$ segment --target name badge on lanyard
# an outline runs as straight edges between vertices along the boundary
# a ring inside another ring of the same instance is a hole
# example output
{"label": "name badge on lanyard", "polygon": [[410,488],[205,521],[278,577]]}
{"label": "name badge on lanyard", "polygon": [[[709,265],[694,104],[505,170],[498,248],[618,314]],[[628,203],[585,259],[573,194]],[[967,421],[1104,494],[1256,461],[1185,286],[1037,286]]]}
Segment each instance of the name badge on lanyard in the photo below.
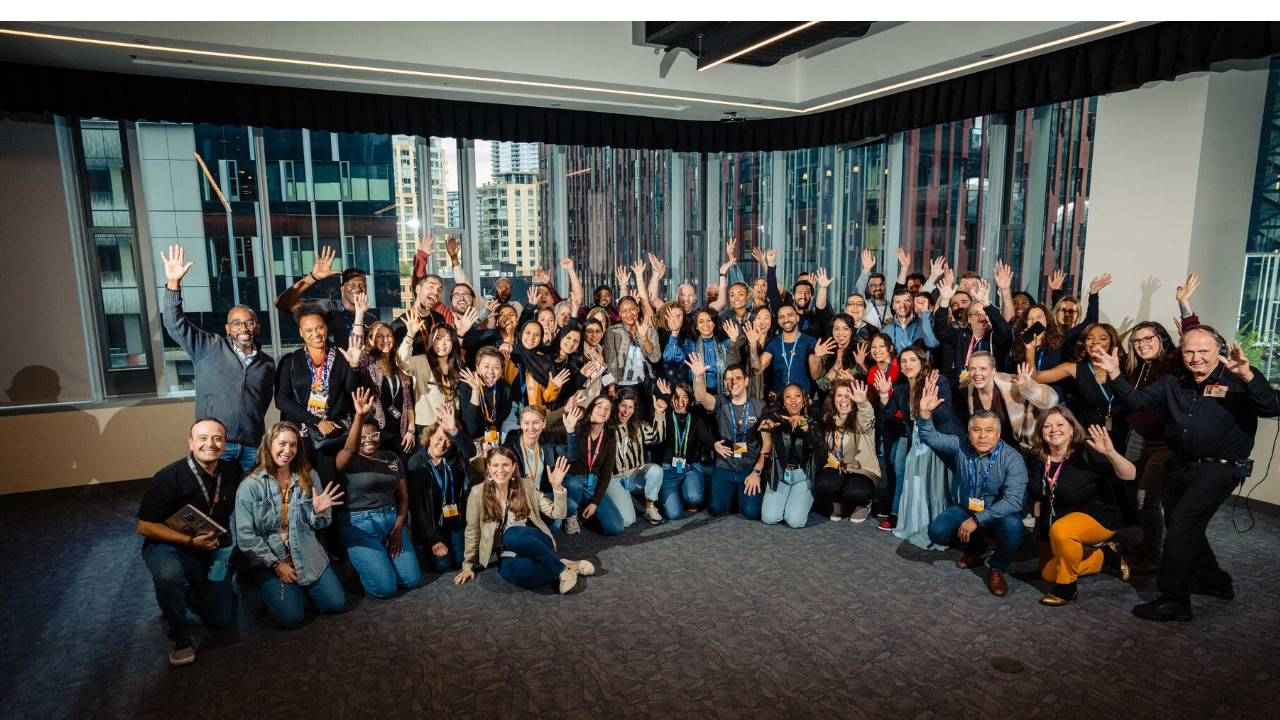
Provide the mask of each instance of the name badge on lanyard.
{"label": "name badge on lanyard", "polygon": [[1226,385],[1206,385],[1203,393],[1205,397],[1224,398],[1227,396],[1228,388]]}
{"label": "name badge on lanyard", "polygon": [[973,497],[971,496],[968,503],[968,509],[972,512],[981,512],[985,510],[985,501],[981,498]]}

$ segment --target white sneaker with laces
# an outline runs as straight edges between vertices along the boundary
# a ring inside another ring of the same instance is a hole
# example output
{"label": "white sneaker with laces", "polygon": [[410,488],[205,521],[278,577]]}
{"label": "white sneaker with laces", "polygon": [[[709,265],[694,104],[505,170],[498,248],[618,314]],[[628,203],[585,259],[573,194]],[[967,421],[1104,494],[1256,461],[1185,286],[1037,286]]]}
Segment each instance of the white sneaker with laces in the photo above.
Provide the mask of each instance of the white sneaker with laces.
{"label": "white sneaker with laces", "polygon": [[577,584],[578,574],[574,566],[565,565],[567,566],[560,576],[559,581],[559,591],[562,595],[568,592]]}
{"label": "white sneaker with laces", "polygon": [[595,568],[593,564],[585,560],[571,560],[561,558],[563,564],[574,569],[579,576],[589,576],[595,574]]}
{"label": "white sneaker with laces", "polygon": [[576,514],[566,517],[564,524],[564,530],[566,534],[576,535],[581,533],[580,523],[578,515]]}
{"label": "white sneaker with laces", "polygon": [[650,524],[656,525],[663,522],[663,518],[656,505],[652,505],[645,508],[642,515]]}

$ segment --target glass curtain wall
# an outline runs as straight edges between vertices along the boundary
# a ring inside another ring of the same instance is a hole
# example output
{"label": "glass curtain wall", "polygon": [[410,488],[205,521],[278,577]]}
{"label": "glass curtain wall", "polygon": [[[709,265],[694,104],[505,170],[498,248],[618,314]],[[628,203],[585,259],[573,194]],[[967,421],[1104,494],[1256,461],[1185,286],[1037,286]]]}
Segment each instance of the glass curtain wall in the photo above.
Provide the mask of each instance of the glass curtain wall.
{"label": "glass curtain wall", "polygon": [[1262,128],[1257,161],[1244,268],[1244,280],[1240,308],[1239,328],[1236,339],[1247,351],[1253,364],[1261,368],[1272,384],[1280,383],[1280,354],[1277,349],[1280,332],[1280,58],[1272,60],[1265,99]]}
{"label": "glass curtain wall", "polygon": [[753,262],[751,251],[756,248],[767,250],[772,247],[773,197],[772,193],[774,153],[766,152],[749,152],[745,153],[724,153],[721,158],[721,238],[712,238],[723,246],[731,238],[737,238],[739,264],[748,281],[755,277],[764,275],[764,269]]}

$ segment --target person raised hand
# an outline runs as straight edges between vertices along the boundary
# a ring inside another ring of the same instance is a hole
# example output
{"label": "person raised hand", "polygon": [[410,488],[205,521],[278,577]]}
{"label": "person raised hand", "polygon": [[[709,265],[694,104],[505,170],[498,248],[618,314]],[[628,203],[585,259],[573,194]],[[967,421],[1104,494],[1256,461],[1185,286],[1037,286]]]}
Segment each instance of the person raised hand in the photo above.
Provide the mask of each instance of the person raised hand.
{"label": "person raised hand", "polygon": [[931,260],[931,268],[929,276],[929,281],[937,283],[936,282],[944,273],[946,269],[946,257],[941,255]]}
{"label": "person raised hand", "polygon": [[423,325],[423,320],[414,307],[410,307],[401,317],[405,324],[407,338],[412,338],[418,334]]}
{"label": "person raised hand", "polygon": [[569,462],[566,457],[561,456],[556,459],[554,466],[547,466],[546,470],[548,481],[551,485],[554,492],[559,493],[564,491],[563,484],[569,469]]}
{"label": "person raised hand", "polygon": [[1112,283],[1112,275],[1109,273],[1105,273],[1100,276],[1093,278],[1090,283],[1089,290],[1089,294],[1095,294]]}
{"label": "person raised hand", "polygon": [[655,418],[660,416],[666,411],[668,404],[666,400],[662,399],[658,394],[654,394],[652,398],[653,411]]}
{"label": "person raised hand", "polygon": [[877,262],[875,255],[870,249],[863,249],[861,253],[861,259],[862,269],[864,273],[870,274],[875,267]]}
{"label": "person raised hand", "polygon": [[1109,456],[1115,452],[1115,447],[1110,435],[1103,426],[1097,424],[1088,426],[1086,441],[1090,447],[1098,453],[1104,456]]}
{"label": "person raised hand", "polygon": [[878,373],[874,384],[877,391],[881,396],[887,396],[891,394],[893,384],[886,373]]}
{"label": "person raised hand", "polygon": [[581,375],[586,378],[592,378],[603,366],[594,360],[588,360],[582,367],[580,370]]}
{"label": "person raised hand", "polygon": [[757,246],[752,248],[752,259],[762,268],[766,267],[767,262],[764,253],[762,249]]}
{"label": "person raised hand", "polygon": [[1090,351],[1090,355],[1097,366],[1107,372],[1109,378],[1114,379],[1118,377],[1120,373],[1120,369],[1119,348],[1113,348],[1110,353],[1095,344]]}
{"label": "person raised hand", "polygon": [[187,272],[194,266],[194,262],[185,262],[185,249],[180,245],[169,245],[169,254],[167,258],[162,250],[161,256],[164,267],[167,288],[175,291],[179,289],[181,281]]}
{"label": "person raised hand", "polygon": [[672,390],[670,385],[664,378],[656,378],[655,384],[659,392],[659,394],[667,397],[671,397]]}
{"label": "person raised hand", "polygon": [[459,337],[463,336],[475,326],[479,319],[479,314],[477,309],[473,306],[464,313],[459,314],[455,313],[455,331]]}
{"label": "person raised hand", "polygon": [[615,276],[618,282],[619,290],[621,292],[625,291],[630,279],[630,272],[625,265],[618,265],[615,271]]}
{"label": "person raised hand", "polygon": [[445,239],[445,246],[446,252],[451,261],[451,264],[457,265],[461,264],[459,254],[461,247],[458,236],[453,233],[449,233]]}
{"label": "person raised hand", "polygon": [[550,379],[550,385],[558,387],[563,387],[568,381],[571,378],[572,374],[568,368],[562,370]]}
{"label": "person raised hand", "polygon": [[459,373],[459,378],[465,383],[470,386],[477,392],[481,391],[483,387],[483,381],[474,370],[463,368]]}
{"label": "person raised hand", "polygon": [[434,409],[439,427],[451,436],[458,431],[457,417],[452,403],[442,403],[434,406]]}
{"label": "person raised hand", "polygon": [[954,296],[957,290],[952,281],[951,276],[945,276],[935,284],[939,294],[938,300],[940,308],[948,306],[950,301]]}
{"label": "person raised hand", "polygon": [[869,352],[869,343],[865,342],[858,342],[853,352],[853,357],[856,363],[861,367],[866,368],[866,362]]}
{"label": "person raised hand", "polygon": [[486,301],[485,306],[487,310],[490,315],[494,314],[502,304],[497,298],[492,298]]}
{"label": "person raised hand", "polygon": [[1254,376],[1249,360],[1245,354],[1240,344],[1234,343],[1229,346],[1229,355],[1225,356],[1219,354],[1219,361],[1226,366],[1227,370],[1235,375],[1242,381],[1246,383],[1250,382]]}
{"label": "person raised hand", "polygon": [[1006,292],[1010,291],[1012,285],[1014,274],[1012,267],[1000,260],[997,260],[994,272],[995,283],[998,290],[1002,292]]}
{"label": "person raised hand", "polygon": [[631,265],[631,269],[638,282],[639,284],[647,268],[646,264],[644,259],[637,259],[637,261]]}
{"label": "person raised hand", "polygon": [[919,402],[919,408],[922,418],[926,418],[946,401],[939,396],[939,389],[935,381],[934,383],[926,383],[922,389],[922,393]]}
{"label": "person raised hand", "polygon": [[575,269],[575,265],[573,259],[569,257],[564,257],[559,262],[560,267],[568,273],[572,273]]}
{"label": "person raised hand", "polygon": [[1183,285],[1176,288],[1176,298],[1179,304],[1187,304],[1191,296],[1199,286],[1200,282],[1198,274],[1194,273],[1188,275],[1187,279]]}
{"label": "person raised hand", "polygon": [[364,343],[360,337],[353,335],[349,339],[347,347],[340,348],[340,352],[351,368],[358,368],[362,355],[364,352]]}
{"label": "person raised hand", "polygon": [[648,260],[655,277],[665,274],[666,270],[665,262],[652,252],[648,253]]}
{"label": "person raised hand", "polygon": [[361,387],[352,393],[353,404],[356,417],[364,417],[373,409],[375,398],[372,389]]}
{"label": "person raised hand", "polygon": [[974,302],[984,306],[990,304],[990,297],[991,285],[986,279],[979,279],[979,288],[977,297],[973,298]]}
{"label": "person raised hand", "polygon": [[549,285],[551,282],[551,278],[549,270],[544,268],[535,268],[534,274],[537,282]]}
{"label": "person raised hand", "polygon": [[813,356],[821,358],[831,354],[832,350],[838,345],[834,339],[824,339],[818,341],[815,345],[813,352]]}
{"label": "person raised hand", "polygon": [[539,286],[534,284],[530,284],[527,289],[526,297],[527,299],[527,304],[536,308],[539,295]]}
{"label": "person raised hand", "polygon": [[1023,362],[1018,365],[1017,385],[1026,386],[1034,383],[1033,374],[1034,369],[1029,363]]}
{"label": "person raised hand", "polygon": [[698,353],[690,353],[687,358],[685,363],[694,377],[704,375],[709,369],[708,365],[704,362],[702,354]]}
{"label": "person raised hand", "polygon": [[1055,269],[1050,275],[1048,279],[1048,286],[1050,290],[1055,292],[1061,290],[1063,286],[1066,277],[1066,273],[1061,269]]}
{"label": "person raised hand", "polygon": [[866,384],[854,378],[851,382],[853,398],[855,404],[864,404],[868,402],[868,388]]}
{"label": "person raised hand", "polygon": [[352,301],[354,314],[356,319],[362,322],[365,314],[368,310],[370,306],[367,293],[360,292],[352,295]]}
{"label": "person raised hand", "polygon": [[778,252],[776,249],[772,249],[765,252],[765,257],[768,267],[775,267]]}
{"label": "person raised hand", "polygon": [[576,398],[571,398],[566,405],[564,413],[562,415],[562,422],[567,433],[574,433],[578,423],[584,415],[583,411],[576,401]]}
{"label": "person raised hand", "polygon": [[730,344],[735,343],[741,334],[741,331],[736,322],[729,320],[721,321],[721,327]]}
{"label": "person raised hand", "polygon": [[436,243],[436,237],[432,234],[428,233],[419,241],[416,250],[424,254],[428,258],[439,249]]}
{"label": "person raised hand", "polygon": [[667,309],[666,313],[664,315],[665,320],[668,330],[674,335],[678,335],[680,331],[679,325],[675,323],[675,316],[678,311],[676,307],[672,307]]}
{"label": "person raised hand", "polygon": [[911,265],[911,257],[901,248],[896,249],[896,256],[899,264],[900,270],[909,272]]}
{"label": "person raised hand", "polygon": [[742,330],[750,344],[759,346],[762,336],[761,332],[756,326],[754,322],[749,322],[743,325]]}
{"label": "person raised hand", "polygon": [[834,278],[829,276],[827,270],[824,268],[819,268],[812,274],[819,288],[828,288],[834,283]]}
{"label": "person raised hand", "polygon": [[321,248],[310,272],[311,276],[317,281],[338,274],[339,271],[331,269],[336,256],[336,252],[332,247],[326,246]]}
{"label": "person raised hand", "polygon": [[327,511],[332,507],[345,504],[339,500],[344,494],[340,486],[335,483],[331,482],[326,485],[323,492],[319,492],[317,488],[313,487],[312,492],[313,510],[315,514],[319,515]]}

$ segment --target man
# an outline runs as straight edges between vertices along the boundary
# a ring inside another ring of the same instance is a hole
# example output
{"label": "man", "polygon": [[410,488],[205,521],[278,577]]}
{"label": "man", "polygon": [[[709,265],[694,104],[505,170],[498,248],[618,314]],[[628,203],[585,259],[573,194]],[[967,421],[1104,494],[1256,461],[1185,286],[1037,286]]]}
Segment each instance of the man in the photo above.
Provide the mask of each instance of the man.
{"label": "man", "polygon": [[[763,374],[777,358],[772,378],[772,391],[779,394],[788,383],[797,383],[809,394],[811,385],[810,380],[822,375],[822,357],[829,352],[830,345],[825,341],[819,343],[810,335],[800,332],[798,328],[799,315],[794,305],[786,304],[778,309],[776,317],[781,333],[768,340],[760,356],[760,362],[756,374]],[[821,345],[822,353],[814,352]]]}
{"label": "man", "polygon": [[[243,474],[238,465],[219,458],[225,449],[225,428],[217,419],[205,418],[196,422],[189,431],[189,455],[163,468],[153,476],[138,510],[136,530],[143,537],[142,556],[152,576],[158,603],[165,619],[171,644],[169,658],[171,665],[185,665],[195,660],[191,625],[187,615],[189,596],[199,601],[192,607],[207,627],[224,627],[230,623],[232,608],[232,582],[225,563],[231,546],[231,519],[237,487]],[[221,536],[212,531],[192,537],[168,526],[166,520],[189,505],[229,532]]]}
{"label": "man", "polygon": [[1162,501],[1166,522],[1163,560],[1157,575],[1158,599],[1132,608],[1134,616],[1153,621],[1191,621],[1190,595],[1199,594],[1227,600],[1234,598],[1233,579],[1221,569],[1206,537],[1207,525],[1223,502],[1251,472],[1250,458],[1259,417],[1273,418],[1280,414],[1280,399],[1260,372],[1251,367],[1239,344],[1228,346],[1212,328],[1203,324],[1184,331],[1180,345],[1183,367],[1140,390],[1133,389],[1122,373],[1117,349],[1108,354],[1095,347],[1093,356],[1108,374],[1118,402],[1130,411],[1163,410],[1165,439],[1173,455],[1166,465]]}
{"label": "man", "polygon": [[261,327],[253,310],[239,304],[229,311],[225,328],[226,335],[221,337],[205,332],[193,324],[183,312],[180,283],[194,263],[184,262],[185,252],[181,245],[171,245],[168,256],[161,252],[166,278],[163,314],[163,322],[168,333],[191,358],[195,371],[196,417],[216,417],[226,429],[226,443],[222,459],[237,462],[246,474],[256,463],[258,446],[264,433],[264,419],[274,394],[275,362],[255,341]]}
{"label": "man", "polygon": [[917,311],[915,295],[906,289],[900,289],[894,293],[892,300],[893,320],[882,329],[893,341],[895,352],[900,352],[907,347],[921,341],[926,349],[938,348],[938,341],[934,333],[931,311],[926,308],[921,311]]}
{"label": "man", "polygon": [[[426,345],[435,326],[439,324],[456,324],[455,314],[440,302],[444,289],[444,280],[437,275],[428,273],[419,280],[415,289],[415,302],[413,308],[417,315],[422,321],[419,331],[414,338],[412,355],[426,355]],[[408,333],[406,319],[403,314],[391,323],[395,346],[398,347]]]}
{"label": "man", "polygon": [[[828,332],[828,328],[833,317],[824,302],[822,307],[814,309],[812,305],[814,297],[814,287],[807,273],[802,273],[802,277],[796,281],[791,290],[791,303],[798,317],[797,325],[801,331],[815,337],[824,337]],[[773,314],[778,315],[784,302],[777,280],[776,269],[777,250],[770,250],[765,255],[767,263],[766,273],[768,302]]]}
{"label": "man", "polygon": [[[343,349],[348,346],[351,335],[363,336],[366,328],[378,319],[370,310],[356,315],[356,296],[367,297],[367,284],[364,272],[356,268],[348,268],[341,272],[341,302],[326,298],[314,301],[322,309],[331,344]],[[275,307],[283,312],[292,313],[303,303],[302,295],[309,288],[321,280],[339,274],[331,268],[336,255],[332,247],[322,248],[310,272],[284,291],[275,301]]]}
{"label": "man", "polygon": [[[950,306],[954,294],[961,294],[952,286],[944,283],[939,288],[939,306],[945,306],[934,319],[934,335],[947,351],[938,366],[950,378],[953,387],[958,387],[965,378],[970,357],[976,352],[987,351],[997,357],[1007,357],[1013,340],[1011,329],[997,308],[987,304],[987,296],[979,295],[973,302],[963,303],[965,309],[957,316]],[[953,315],[956,320],[954,324],[951,319]]]}
{"label": "man", "polygon": [[1020,544],[1024,528],[1020,515],[1023,505],[1028,478],[1023,458],[1017,449],[1001,442],[1001,420],[991,411],[974,412],[968,421],[968,440],[938,432],[931,421],[932,414],[942,403],[936,384],[926,383],[919,405],[920,415],[917,426],[920,440],[932,450],[955,458],[957,469],[953,497],[955,502],[930,522],[928,531],[931,542],[948,547],[962,546],[965,554],[955,565],[962,569],[981,567],[987,537],[994,539],[995,549],[988,562],[987,587],[992,594],[1003,597],[1008,592],[1004,574]]}
{"label": "man", "polygon": [[886,299],[887,283],[883,273],[871,272],[876,264],[876,259],[872,251],[864,249],[861,254],[862,270],[855,284],[858,293],[866,299],[867,305],[865,317],[868,322],[878,327],[884,325],[890,316],[889,303]]}
{"label": "man", "polygon": [[772,435],[761,434],[755,426],[762,417],[765,407],[764,399],[748,398],[746,372],[740,365],[726,368],[723,379],[726,395],[712,395],[707,391],[705,378],[708,367],[700,354],[692,352],[686,362],[693,375],[695,399],[715,418],[721,440],[713,444],[716,454],[715,465],[711,478],[711,496],[708,508],[710,515],[717,516],[727,512],[736,493],[740,514],[752,520],[760,520],[763,499],[761,482],[763,467],[771,452]]}

